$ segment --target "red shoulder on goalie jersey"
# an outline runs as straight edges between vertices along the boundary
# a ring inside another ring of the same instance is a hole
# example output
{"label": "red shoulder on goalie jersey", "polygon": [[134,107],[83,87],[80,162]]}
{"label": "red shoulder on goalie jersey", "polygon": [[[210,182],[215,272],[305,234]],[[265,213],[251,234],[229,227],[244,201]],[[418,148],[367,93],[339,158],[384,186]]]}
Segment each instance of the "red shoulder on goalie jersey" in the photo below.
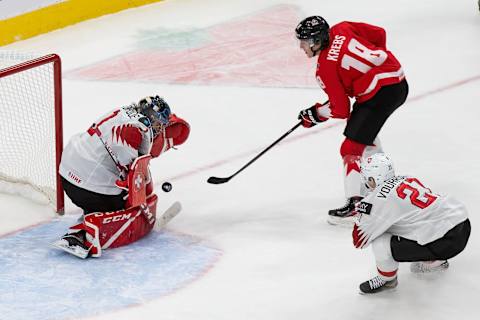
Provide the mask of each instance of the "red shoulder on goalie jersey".
{"label": "red shoulder on goalie jersey", "polygon": [[[136,240],[148,233],[154,227],[157,196],[153,192],[153,184],[148,167],[149,160],[157,157],[171,148],[182,144],[187,140],[190,130],[189,124],[184,120],[171,113],[170,107],[162,97],[150,96],[124,107],[114,110],[98,120],[85,132],[73,136],[64,150],[59,170],[65,192],[72,202],[84,211],[84,221],[74,227],[54,245],[83,259],[89,255],[100,256],[102,248],[113,247],[127,244]],[[100,240],[99,233],[104,237]]]}

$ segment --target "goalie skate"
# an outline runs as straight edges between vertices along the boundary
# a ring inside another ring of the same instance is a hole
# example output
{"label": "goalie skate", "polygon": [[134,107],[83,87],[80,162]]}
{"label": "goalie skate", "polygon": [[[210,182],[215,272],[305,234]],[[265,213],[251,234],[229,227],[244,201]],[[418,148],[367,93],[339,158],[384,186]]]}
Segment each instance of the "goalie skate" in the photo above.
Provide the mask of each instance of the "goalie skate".
{"label": "goalie skate", "polygon": [[412,262],[410,266],[411,273],[415,273],[419,274],[424,273],[428,273],[442,271],[448,269],[449,265],[448,261],[446,260],[437,260],[433,261],[422,261]]}
{"label": "goalie skate", "polygon": [[51,244],[56,248],[83,259],[87,258],[89,254],[90,249],[86,247],[79,233],[74,233],[70,234],[66,234],[60,239]]}

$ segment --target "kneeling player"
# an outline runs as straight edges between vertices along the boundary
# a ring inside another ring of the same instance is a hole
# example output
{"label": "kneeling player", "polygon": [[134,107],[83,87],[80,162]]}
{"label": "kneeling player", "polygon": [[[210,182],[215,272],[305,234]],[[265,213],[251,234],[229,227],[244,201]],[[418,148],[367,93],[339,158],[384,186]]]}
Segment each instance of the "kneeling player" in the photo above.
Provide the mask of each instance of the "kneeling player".
{"label": "kneeling player", "polygon": [[148,163],[151,158],[155,158],[172,147],[185,143],[191,129],[186,121],[172,114],[169,105],[159,96],[150,96],[130,105],[114,110],[94,123],[87,131],[73,136],[63,152],[59,171],[65,192],[75,205],[83,209],[84,215],[79,224],[70,228],[69,232],[53,245],[79,257],[100,256],[102,249],[116,247],[130,243],[144,236],[152,229],[156,219],[156,196],[153,192],[153,184],[148,168]]}
{"label": "kneeling player", "polygon": [[361,164],[361,175],[370,193],[355,207],[358,213],[352,234],[355,248],[364,248],[371,244],[377,265],[378,275],[371,279],[360,284],[360,293],[374,293],[397,286],[397,272],[400,262],[411,262],[411,272],[432,272],[448,268],[448,260],[458,254],[466,247],[471,229],[465,206],[451,196],[444,196],[434,193],[423,185],[417,178],[406,176],[395,176],[391,160],[384,153],[377,153],[363,160]]}

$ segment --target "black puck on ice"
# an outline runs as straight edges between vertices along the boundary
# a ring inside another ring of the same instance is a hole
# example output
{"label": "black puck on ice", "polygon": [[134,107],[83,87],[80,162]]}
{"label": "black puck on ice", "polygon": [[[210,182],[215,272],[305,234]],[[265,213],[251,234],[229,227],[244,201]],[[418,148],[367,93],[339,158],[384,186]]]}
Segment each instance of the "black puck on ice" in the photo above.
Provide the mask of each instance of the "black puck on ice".
{"label": "black puck on ice", "polygon": [[164,182],[161,187],[164,192],[170,192],[172,189],[172,184],[168,182]]}

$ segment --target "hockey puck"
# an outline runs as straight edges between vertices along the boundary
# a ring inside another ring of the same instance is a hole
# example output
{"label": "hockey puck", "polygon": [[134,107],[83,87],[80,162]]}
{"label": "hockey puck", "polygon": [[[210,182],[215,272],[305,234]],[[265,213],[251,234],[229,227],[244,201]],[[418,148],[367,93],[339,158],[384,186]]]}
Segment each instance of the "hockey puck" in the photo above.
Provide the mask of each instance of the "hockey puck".
{"label": "hockey puck", "polygon": [[168,182],[164,182],[161,187],[164,192],[170,192],[172,189],[172,184]]}

